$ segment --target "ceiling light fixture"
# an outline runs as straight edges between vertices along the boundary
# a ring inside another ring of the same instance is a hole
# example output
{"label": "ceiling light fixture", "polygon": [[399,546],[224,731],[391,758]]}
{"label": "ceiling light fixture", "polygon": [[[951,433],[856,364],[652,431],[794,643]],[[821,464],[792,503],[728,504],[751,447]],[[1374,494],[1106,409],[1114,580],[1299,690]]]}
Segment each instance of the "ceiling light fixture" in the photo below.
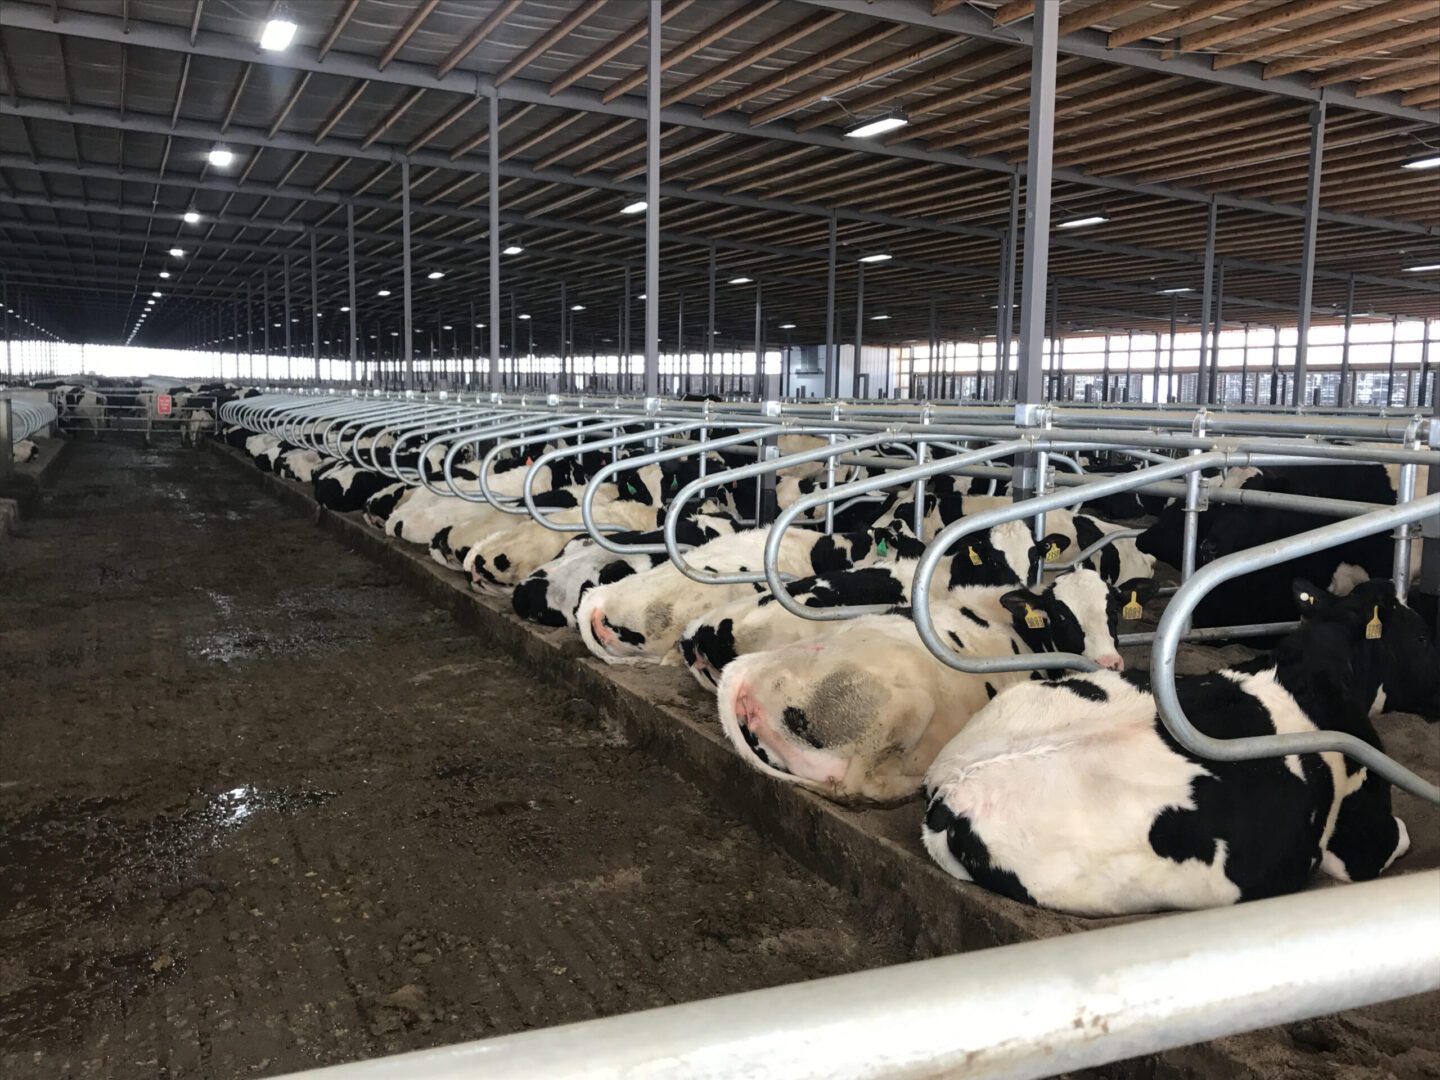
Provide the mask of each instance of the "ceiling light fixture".
{"label": "ceiling light fixture", "polygon": [[339,310],[343,313],[348,313],[351,309],[347,306],[342,306]]}
{"label": "ceiling light fixture", "polygon": [[481,323],[476,323],[474,328],[481,329],[485,328],[485,324]]}
{"label": "ceiling light fixture", "polygon": [[391,291],[387,289],[381,289],[377,291],[377,296],[382,297],[388,297],[391,295]]}
{"label": "ceiling light fixture", "polygon": [[171,276],[170,272],[166,271],[161,271],[158,276],[162,279],[169,279]]}
{"label": "ceiling light fixture", "polygon": [[909,122],[908,117],[903,110],[897,110],[883,117],[862,123],[848,130],[844,134],[846,138],[855,138],[859,139],[877,136],[906,126]]}
{"label": "ceiling light fixture", "polygon": [[1158,293],[1162,295],[1172,295],[1193,292],[1193,287],[1184,286],[1180,287],[1163,288],[1158,290]]}
{"label": "ceiling light fixture", "polygon": [[883,321],[888,320],[892,317],[887,314],[879,314],[871,317],[871,321]]}
{"label": "ceiling light fixture", "polygon": [[502,252],[503,255],[517,255],[525,251],[522,245],[512,243],[504,248]]}
{"label": "ceiling light fixture", "polygon": [[189,210],[182,215],[183,221],[188,224],[195,224],[199,222],[201,218],[200,214],[193,210]]}
{"label": "ceiling light fixture", "polygon": [[754,280],[746,276],[738,276],[729,280],[728,283],[734,285],[738,285],[750,283]]}
{"label": "ceiling light fixture", "polygon": [[287,18],[282,7],[265,25],[260,40],[260,49],[268,51],[284,51],[292,42],[299,27]]}
{"label": "ceiling light fixture", "polygon": [[891,260],[894,257],[888,253],[876,253],[862,257],[857,260],[861,263],[877,263]]}
{"label": "ceiling light fixture", "polygon": [[516,316],[520,320],[525,321],[529,321],[532,317],[528,314],[520,314]]}
{"label": "ceiling light fixture", "polygon": [[779,325],[779,329],[788,330],[792,330],[796,328],[796,324],[792,323],[784,323]]}
{"label": "ceiling light fixture", "polygon": [[1435,271],[1440,270],[1440,263],[1431,263],[1404,267],[1402,272],[1409,272],[1414,273]]}
{"label": "ceiling light fixture", "polygon": [[633,215],[644,213],[648,208],[647,201],[641,200],[626,205],[620,209],[620,214]]}
{"label": "ceiling light fixture", "polygon": [[210,150],[208,156],[209,164],[220,169],[228,168],[233,163],[235,155],[232,151],[221,145],[217,145]]}
{"label": "ceiling light fixture", "polygon": [[441,329],[448,331],[454,330],[452,325],[443,325]]}
{"label": "ceiling light fixture", "polygon": [[182,258],[185,256],[185,252],[182,248],[174,247],[168,250],[168,254],[172,257],[177,258]]}
{"label": "ceiling light fixture", "polygon": [[428,272],[427,277],[430,280],[439,280],[445,278],[445,273],[438,270]]}
{"label": "ceiling light fixture", "polygon": [[1102,213],[1072,219],[1058,223],[1055,228],[1066,229],[1080,228],[1106,223],[1111,219],[1107,215]]}
{"label": "ceiling light fixture", "polygon": [[151,295],[154,298],[159,298],[163,295],[158,291],[153,291]]}
{"label": "ceiling light fixture", "polygon": [[1427,155],[1410,159],[1402,162],[1401,167],[1406,169],[1421,170],[1440,168],[1440,153],[1432,153]]}
{"label": "ceiling light fixture", "polygon": [[578,312],[586,310],[586,306],[582,304],[574,304],[570,306],[570,311],[574,312]]}

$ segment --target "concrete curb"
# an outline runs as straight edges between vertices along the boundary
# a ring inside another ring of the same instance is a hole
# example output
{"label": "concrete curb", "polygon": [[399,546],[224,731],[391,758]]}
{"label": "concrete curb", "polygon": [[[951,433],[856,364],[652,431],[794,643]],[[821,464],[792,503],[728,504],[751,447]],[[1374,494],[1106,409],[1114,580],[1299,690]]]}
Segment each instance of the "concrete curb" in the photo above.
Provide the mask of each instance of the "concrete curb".
{"label": "concrete curb", "polygon": [[[1031,940],[1114,924],[1121,919],[1082,919],[1024,905],[950,878],[929,861],[919,846],[920,800],[892,809],[847,809],[800,788],[778,783],[744,765],[714,725],[714,699],[673,669],[612,667],[589,655],[571,629],[548,630],[527,622],[471,591],[457,574],[435,563],[416,546],[380,535],[354,515],[330,513],[315,503],[308,487],[256,469],[247,455],[212,440],[211,449],[259,486],[309,517],[344,545],[383,566],[442,607],[491,646],[499,648],[543,678],[567,687],[619,723],[627,739],[726,805],[727,809],[820,877],[853,894],[877,920],[898,926],[915,959]],[[1201,1078],[1258,1076],[1239,1053],[1229,1053],[1224,1040],[1113,1064],[1092,1075],[1127,1078]]]}
{"label": "concrete curb", "polygon": [[34,488],[15,498],[0,498],[0,543],[12,535],[18,522],[30,513],[42,490],[50,485],[60,468],[70,455],[72,444],[68,439],[41,437],[34,438],[41,448],[39,463],[15,466],[15,476],[26,477],[34,481]]}

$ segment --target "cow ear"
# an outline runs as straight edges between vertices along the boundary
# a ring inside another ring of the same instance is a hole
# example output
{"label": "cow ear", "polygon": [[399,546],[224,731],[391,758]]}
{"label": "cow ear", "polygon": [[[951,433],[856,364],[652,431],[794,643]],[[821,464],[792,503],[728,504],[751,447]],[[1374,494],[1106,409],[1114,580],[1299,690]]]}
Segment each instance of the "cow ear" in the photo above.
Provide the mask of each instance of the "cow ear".
{"label": "cow ear", "polygon": [[1048,563],[1054,563],[1070,546],[1070,539],[1061,533],[1051,533],[1032,546],[1029,552],[1029,558],[1032,565],[1037,561]]}
{"label": "cow ear", "polygon": [[1127,580],[1114,588],[1128,601],[1133,592],[1137,601],[1143,605],[1153,599],[1158,592],[1159,584],[1155,579],[1138,577]]}
{"label": "cow ear", "polygon": [[1297,609],[1303,617],[1312,617],[1327,611],[1333,603],[1334,597],[1327,591],[1302,578],[1297,578],[1292,581],[1292,590]]}
{"label": "cow ear", "polygon": [[1044,597],[1025,589],[1015,589],[1000,596],[1000,602],[1013,617],[1024,622],[1026,626],[1032,629],[1039,629],[1048,624],[1049,618],[1044,602]]}

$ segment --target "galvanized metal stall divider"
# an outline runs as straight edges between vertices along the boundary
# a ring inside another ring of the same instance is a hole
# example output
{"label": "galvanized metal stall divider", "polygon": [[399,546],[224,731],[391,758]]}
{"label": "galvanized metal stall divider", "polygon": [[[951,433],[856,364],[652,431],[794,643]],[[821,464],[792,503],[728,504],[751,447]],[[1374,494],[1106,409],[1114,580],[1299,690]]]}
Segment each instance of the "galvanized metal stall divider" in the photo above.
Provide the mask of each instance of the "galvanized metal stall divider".
{"label": "galvanized metal stall divider", "polygon": [[0,395],[0,410],[5,410],[6,414],[0,421],[0,446],[25,441],[50,428],[58,419],[57,409],[50,401],[4,393]]}
{"label": "galvanized metal stall divider", "polygon": [[[1095,670],[1096,664],[1073,653],[976,657],[958,654],[942,640],[933,623],[930,584],[945,554],[968,536],[1008,521],[1026,519],[1044,536],[1044,514],[1108,495],[1136,492],[1182,497],[1185,516],[1181,585],[1152,639],[1162,720],[1184,746],[1188,726],[1173,699],[1173,658],[1179,642],[1266,635],[1291,630],[1296,622],[1190,630],[1185,623],[1204,592],[1225,579],[1209,567],[1197,572],[1198,518],[1210,501],[1266,506],[1352,519],[1327,528],[1314,548],[1308,534],[1264,548],[1262,567],[1357,537],[1395,528],[1394,581],[1402,601],[1408,584],[1413,525],[1435,510],[1436,497],[1414,500],[1418,465],[1440,465],[1440,453],[1421,447],[1439,442],[1434,423],[1423,418],[1252,416],[1209,412],[1173,413],[1052,409],[878,404],[698,403],[547,396],[540,402],[494,394],[450,401],[408,392],[366,398],[315,394],[241,400],[225,406],[226,418],[378,469],[373,449],[388,438],[393,454],[385,475],[531,519],[554,531],[588,534],[598,545],[618,553],[664,554],[689,579],[706,584],[767,584],[786,611],[815,621],[834,621],[877,611],[873,606],[809,608],[791,598],[777,562],[785,531],[796,526],[833,528],[835,504],[907,486],[915,491],[917,535],[923,535],[925,482],[940,475],[1004,476],[992,463],[1025,454],[1035,457],[1034,497],[959,519],[932,536],[912,581],[913,617],[922,642],[943,664],[970,673],[1062,669]],[[677,533],[687,505],[714,487],[749,480],[772,483],[783,470],[823,462],[826,487],[797,499],[773,520],[760,573],[708,573],[689,565]],[[1206,469],[1368,463],[1398,464],[1397,507],[1273,492],[1207,487],[1200,479]],[[699,476],[677,491],[665,515],[663,544],[619,544],[605,535],[619,527],[596,520],[599,489],[619,471],[698,456]],[[580,498],[580,522],[557,522],[537,502],[533,486],[541,470],[565,458],[606,451],[612,459],[591,475]],[[525,451],[559,436],[573,442],[544,450],[529,463],[519,497],[503,496],[490,487],[490,470],[502,454]],[[1433,801],[1438,790],[1380,752],[1367,747],[1362,760],[1396,785]],[[1071,455],[1083,451],[1110,451],[1154,465],[1096,480]],[[442,487],[417,470],[395,464],[405,444],[421,440],[421,462],[443,444]],[[453,472],[458,454],[494,439],[481,460],[478,481],[465,485]],[[756,445],[756,462],[709,472],[707,455]],[[826,439],[824,446],[783,454],[764,443],[789,434]],[[1105,545],[1139,532],[1123,528],[1108,534],[1051,571],[1078,565]],[[1309,751],[1260,740],[1244,746],[1247,756],[1270,756]],[[1391,440],[1399,445],[1353,447],[1311,441],[1315,436]],[[877,476],[836,484],[838,464],[884,470]],[[915,462],[869,454],[887,446],[910,452]],[[1357,752],[1357,740],[1338,740],[1322,748]],[[1129,633],[1119,644],[1144,644],[1153,635]],[[625,447],[649,446],[649,450],[622,458]],[[823,520],[803,520],[823,508]],[[935,449],[953,456],[930,458]]]}

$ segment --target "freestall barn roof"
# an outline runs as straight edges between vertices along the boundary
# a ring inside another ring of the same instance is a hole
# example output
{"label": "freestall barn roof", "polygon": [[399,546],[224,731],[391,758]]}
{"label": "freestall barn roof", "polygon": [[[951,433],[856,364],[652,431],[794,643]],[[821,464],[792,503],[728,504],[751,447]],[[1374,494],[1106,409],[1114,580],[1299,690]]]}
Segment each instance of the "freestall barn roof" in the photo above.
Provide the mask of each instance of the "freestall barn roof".
{"label": "freestall barn roof", "polygon": [[[308,310],[311,234],[316,242],[322,334],[342,337],[346,204],[354,205],[362,327],[399,319],[401,158],[411,161],[416,320],[440,319],[485,309],[487,139],[499,137],[503,242],[524,248],[503,261],[502,288],[508,313],[533,311],[537,347],[558,333],[562,286],[577,348],[614,335],[629,268],[632,298],[643,291],[643,216],[620,212],[643,195],[647,0],[288,0],[299,35],[284,52],[257,48],[275,0],[4,0],[0,19],[0,271],[34,298],[53,331],[72,340],[124,341],[163,269],[173,274],[135,344],[176,346],[246,293],[278,300],[288,251],[297,310]],[[1359,315],[1440,317],[1438,276],[1405,268],[1440,261],[1440,172],[1401,166],[1440,151],[1440,12],[1434,0],[1061,0],[1053,221],[1109,220],[1053,233],[1050,276],[1062,326],[1165,331],[1173,303],[1184,321],[1198,312],[1207,222],[1214,212],[1225,321],[1294,325],[1313,113],[1324,104],[1324,146],[1314,299],[1317,318],[1339,317],[1351,289]],[[754,291],[724,284],[737,275],[763,283],[766,324],[796,323],[795,340],[823,341],[828,238],[835,219],[840,312],[853,306],[861,255],[893,256],[864,268],[866,305],[891,317],[866,329],[876,343],[926,338],[934,312],[945,336],[993,335],[1003,239],[1011,224],[1012,184],[1023,193],[1030,75],[1030,0],[666,0],[662,9],[662,338],[676,328],[682,293],[699,327],[712,257],[719,271],[719,327],[737,341],[753,335]],[[846,130],[901,109],[908,124],[878,138],[848,138]],[[236,155],[229,169],[210,166],[208,152],[221,143]],[[499,132],[486,129],[490,88],[500,93]]]}

